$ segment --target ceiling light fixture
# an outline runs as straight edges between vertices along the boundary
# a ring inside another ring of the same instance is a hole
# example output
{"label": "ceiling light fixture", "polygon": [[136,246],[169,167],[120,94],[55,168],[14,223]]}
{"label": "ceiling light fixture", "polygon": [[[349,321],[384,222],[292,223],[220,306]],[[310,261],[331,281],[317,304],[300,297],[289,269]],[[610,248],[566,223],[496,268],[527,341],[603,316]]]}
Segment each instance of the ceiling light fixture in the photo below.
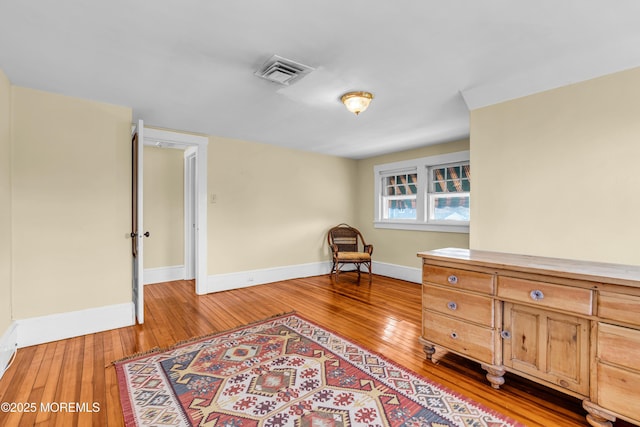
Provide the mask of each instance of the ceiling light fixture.
{"label": "ceiling light fixture", "polygon": [[367,109],[370,103],[373,98],[373,94],[368,92],[361,91],[349,92],[341,96],[341,100],[348,110],[355,114],[356,116]]}

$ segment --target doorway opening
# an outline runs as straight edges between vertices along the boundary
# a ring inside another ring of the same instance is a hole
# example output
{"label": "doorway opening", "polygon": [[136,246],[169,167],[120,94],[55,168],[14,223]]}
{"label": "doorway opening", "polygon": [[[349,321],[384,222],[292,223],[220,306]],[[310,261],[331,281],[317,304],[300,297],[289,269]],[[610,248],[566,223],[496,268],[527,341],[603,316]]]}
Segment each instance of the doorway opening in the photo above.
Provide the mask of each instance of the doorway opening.
{"label": "doorway opening", "polygon": [[144,128],[144,146],[152,146],[162,148],[178,149],[184,151],[184,278],[188,280],[195,279],[195,293],[200,294],[207,293],[207,169],[207,154],[208,138],[206,137],[175,132],[148,128]]}

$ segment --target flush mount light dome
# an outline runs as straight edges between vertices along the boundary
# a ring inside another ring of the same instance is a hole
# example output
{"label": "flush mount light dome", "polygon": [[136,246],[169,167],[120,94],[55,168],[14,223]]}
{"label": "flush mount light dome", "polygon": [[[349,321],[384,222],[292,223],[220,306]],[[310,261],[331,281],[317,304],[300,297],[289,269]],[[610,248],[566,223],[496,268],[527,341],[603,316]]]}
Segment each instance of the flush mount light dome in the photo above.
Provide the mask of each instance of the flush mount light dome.
{"label": "flush mount light dome", "polygon": [[348,110],[357,115],[366,110],[370,103],[373,98],[373,94],[363,91],[357,91],[344,94],[341,98],[341,100]]}

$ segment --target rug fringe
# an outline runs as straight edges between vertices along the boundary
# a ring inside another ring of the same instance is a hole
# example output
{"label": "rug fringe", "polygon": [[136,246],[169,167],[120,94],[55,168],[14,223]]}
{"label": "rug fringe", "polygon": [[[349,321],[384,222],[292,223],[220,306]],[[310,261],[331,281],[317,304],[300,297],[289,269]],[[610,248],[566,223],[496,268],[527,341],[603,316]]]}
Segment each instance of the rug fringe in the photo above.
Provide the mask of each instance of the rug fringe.
{"label": "rug fringe", "polygon": [[137,358],[161,352],[164,351],[159,347],[155,347],[148,350],[139,352],[116,360],[110,363],[112,364],[109,365],[114,365],[129,361]]}
{"label": "rug fringe", "polygon": [[167,347],[162,348],[160,347],[155,347],[149,350],[133,354],[111,362],[111,366],[122,363],[144,356],[157,353],[161,353],[193,342],[201,340],[221,334],[224,334],[232,331],[268,321],[281,317],[284,317],[296,314],[295,310],[292,311],[283,312],[264,318],[230,328],[225,330],[212,332],[212,333],[190,338],[185,340],[179,341]]}

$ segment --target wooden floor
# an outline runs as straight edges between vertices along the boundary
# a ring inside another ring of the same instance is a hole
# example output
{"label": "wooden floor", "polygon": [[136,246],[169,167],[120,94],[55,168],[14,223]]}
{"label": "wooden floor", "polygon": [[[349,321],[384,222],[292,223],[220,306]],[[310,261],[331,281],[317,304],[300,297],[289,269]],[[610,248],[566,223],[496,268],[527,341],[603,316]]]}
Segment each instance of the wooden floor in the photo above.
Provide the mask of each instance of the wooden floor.
{"label": "wooden floor", "polygon": [[[13,364],[0,381],[0,402],[14,403],[14,407],[35,408],[34,412],[12,413],[0,412],[0,426],[122,426],[123,422],[113,361],[158,347],[163,348],[187,339],[228,329],[284,312],[294,311],[357,342],[426,377],[529,426],[587,426],[579,401],[508,374],[505,385],[499,391],[490,388],[479,365],[449,355],[437,365],[427,362],[418,340],[420,332],[420,285],[374,275],[371,286],[365,279],[359,285],[352,274],[344,274],[336,284],[327,276],[291,280],[201,296],[195,295],[193,282],[179,281],[145,286],[145,324],[128,327],[20,349]],[[94,412],[41,411],[41,406],[53,403],[52,409],[58,409],[61,402],[78,402],[98,410]]]}

